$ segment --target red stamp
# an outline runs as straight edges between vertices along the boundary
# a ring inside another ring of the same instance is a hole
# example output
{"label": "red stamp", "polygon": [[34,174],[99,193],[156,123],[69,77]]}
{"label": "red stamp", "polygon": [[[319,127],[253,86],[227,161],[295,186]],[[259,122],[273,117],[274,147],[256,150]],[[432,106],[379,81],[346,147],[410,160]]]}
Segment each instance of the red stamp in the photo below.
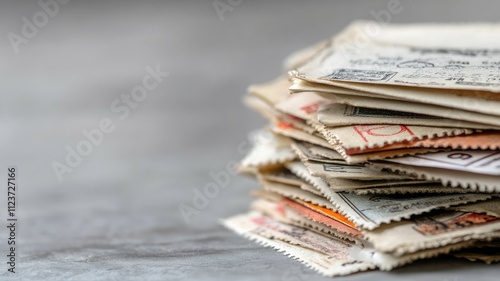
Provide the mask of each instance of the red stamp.
{"label": "red stamp", "polygon": [[352,128],[362,137],[365,142],[369,142],[367,138],[374,137],[386,137],[393,136],[401,134],[407,134],[412,137],[414,134],[407,126],[403,125],[357,125]]}
{"label": "red stamp", "polygon": [[300,109],[304,111],[305,113],[309,115],[317,112],[319,108],[320,104],[321,105],[325,103],[320,101],[304,106],[303,105]]}

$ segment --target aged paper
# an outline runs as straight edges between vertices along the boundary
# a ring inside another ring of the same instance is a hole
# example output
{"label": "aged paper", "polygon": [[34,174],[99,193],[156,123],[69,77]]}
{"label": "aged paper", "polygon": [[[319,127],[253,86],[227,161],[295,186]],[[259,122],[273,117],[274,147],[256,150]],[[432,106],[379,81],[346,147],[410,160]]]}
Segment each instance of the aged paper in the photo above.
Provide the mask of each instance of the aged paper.
{"label": "aged paper", "polygon": [[[341,222],[330,219],[319,214],[313,214],[313,211],[298,204],[295,209],[286,205],[287,199],[282,199],[277,202],[260,199],[253,202],[250,208],[280,222],[297,226],[317,232],[328,237],[332,236],[361,246],[363,245],[363,241],[361,237],[361,233],[354,228],[344,225]],[[312,218],[315,217],[317,221]]]}
{"label": "aged paper", "polygon": [[223,224],[244,236],[278,250],[327,276],[338,276],[370,269],[390,270],[417,260],[445,254],[488,263],[498,261],[500,234],[500,134],[500,39],[500,24],[381,24],[368,21],[360,21],[352,24],[335,36],[291,55],[284,64],[289,76],[283,75],[270,82],[251,86],[244,102],[267,119],[271,125],[253,137],[254,147],[241,163],[239,170],[257,178],[261,187],[251,192],[255,199],[251,206],[252,212],[225,220]]}
{"label": "aged paper", "polygon": [[326,276],[338,276],[371,269],[375,267],[372,263],[362,262],[356,261],[349,253],[349,249],[354,246],[339,239],[335,240],[305,229],[280,223],[257,213],[249,213],[224,220],[223,224],[239,234],[257,242],[267,247],[271,247],[295,259]]}
{"label": "aged paper", "polygon": [[296,117],[304,120],[315,119],[316,115],[315,114],[322,105],[329,105],[332,101],[312,92],[304,92],[299,95],[290,95],[286,100],[282,101],[275,106],[276,109],[282,112]]}
{"label": "aged paper", "polygon": [[288,162],[295,159],[296,155],[290,147],[290,143],[289,140],[266,130],[262,130],[256,135],[256,140],[252,149],[241,162],[240,169],[244,171],[254,168],[258,169]]}
{"label": "aged paper", "polygon": [[[332,100],[333,102],[343,104],[348,104],[353,106],[380,109],[386,109],[395,111],[399,111],[418,114],[422,114],[445,118],[452,120],[456,120],[459,124],[463,121],[484,124],[493,129],[498,127],[500,123],[500,117],[487,112],[483,113],[471,111],[471,107],[476,107],[478,102],[474,99],[461,97],[460,101],[450,101],[448,105],[437,105],[428,103],[385,98],[383,97],[364,97],[357,95],[329,94],[317,93]],[[464,109],[458,108],[459,103],[463,103]]]}
{"label": "aged paper", "polygon": [[492,241],[481,241],[474,243],[473,247],[469,247],[452,253],[453,256],[460,258],[464,258],[471,261],[481,261],[487,264],[495,263],[500,261],[500,240],[497,239]]}
{"label": "aged paper", "polygon": [[261,178],[267,181],[270,181],[299,187],[305,182],[298,177],[294,174],[285,168],[283,167],[279,169],[274,171],[268,171],[264,173],[259,173],[257,177],[257,178]]}
{"label": "aged paper", "polygon": [[430,167],[455,170],[497,176],[500,182],[500,151],[486,150],[453,150],[451,151],[434,153],[430,153],[422,155],[407,156],[398,158],[388,159],[386,161],[391,162],[414,166]]}
{"label": "aged paper", "polygon": [[442,128],[421,126],[405,125],[389,125],[380,124],[376,125],[360,125],[339,127],[331,128],[325,127],[319,132],[323,134],[330,144],[334,145],[339,144],[345,149],[359,149],[360,152],[367,148],[382,147],[395,143],[407,141],[418,140],[425,138],[430,139],[438,137],[459,135],[464,134],[472,134],[473,130],[458,128]]}
{"label": "aged paper", "polygon": [[443,185],[448,186],[465,188],[479,192],[500,192],[500,183],[497,176],[464,172],[460,171],[446,169],[412,166],[387,162],[379,162],[375,163],[370,163],[369,167],[378,170],[388,170],[400,174],[412,175],[421,180],[437,180],[441,181]]}
{"label": "aged paper", "polygon": [[371,181],[376,180],[398,180],[411,178],[407,176],[395,174],[381,171],[376,171],[372,169],[368,168],[361,164],[355,165],[351,165],[330,163],[326,163],[311,161],[304,161],[303,163],[311,175],[319,177],[327,181],[334,181],[338,179],[363,180]]}
{"label": "aged paper", "polygon": [[[477,129],[500,129],[500,127],[478,123],[440,117],[435,116],[408,112],[374,108],[352,106],[338,103],[334,103],[321,106],[317,114],[318,121],[329,127],[337,127],[353,125],[387,124],[396,125],[415,125],[437,127],[451,127]],[[302,96],[302,94],[294,96]]]}
{"label": "aged paper", "polygon": [[298,199],[303,201],[313,203],[320,206],[334,210],[336,208],[325,198],[309,192],[297,187],[292,186],[283,184],[269,182],[267,181],[261,181],[262,187],[264,190],[276,193],[282,196],[287,197],[294,199]]}
{"label": "aged paper", "polygon": [[467,212],[482,213],[493,216],[500,217],[500,198],[496,198],[484,201],[472,203],[464,205],[452,207],[453,210]]}
{"label": "aged paper", "polygon": [[330,150],[330,156],[337,159],[333,159],[322,156],[317,155],[312,153],[310,149],[311,145],[303,142],[292,141],[291,147],[300,159],[302,161],[312,161],[325,163],[342,164],[347,164],[340,154],[339,154],[334,150]]}
{"label": "aged paper", "polygon": [[404,194],[437,193],[469,193],[474,191],[456,187],[446,187],[439,184],[432,184],[408,185],[385,187],[367,188],[350,190],[357,195],[378,194],[382,195],[385,194]]}
{"label": "aged paper", "polygon": [[444,208],[457,205],[489,199],[492,195],[471,193],[461,194],[423,194],[415,196],[399,195],[358,195],[350,193],[333,191],[324,181],[317,177],[311,175],[301,163],[294,162],[287,164],[287,168],[322,192],[327,199],[333,204],[333,209],[345,216],[359,228],[371,230],[385,224],[407,218],[413,215],[420,214],[431,211],[438,208]]}
{"label": "aged paper", "polygon": [[[478,150],[500,150],[500,132],[494,131],[487,131],[470,134],[471,135],[447,136],[438,138],[418,140],[388,145],[380,148],[366,149],[361,153],[366,153],[389,150],[416,148],[420,147],[432,149],[438,149],[440,148],[450,150],[450,149],[457,150],[473,149]],[[346,150],[346,154],[351,155],[355,155],[361,151],[355,149]],[[477,152],[481,154],[486,152]],[[434,154],[430,152],[426,154]]]}
{"label": "aged paper", "polygon": [[331,148],[331,146],[321,135],[317,134],[311,134],[295,127],[292,124],[280,121],[280,122],[273,124],[272,129],[274,133],[284,136],[297,140],[304,141],[310,143],[328,148]]}
{"label": "aged paper", "polygon": [[496,49],[461,50],[457,49],[423,49],[399,46],[373,44],[365,48],[358,48],[350,51],[342,44],[334,45],[322,51],[310,61],[298,69],[294,76],[309,79],[316,82],[329,81],[343,81],[392,85],[449,89],[500,91],[500,85],[496,73],[499,69],[500,59],[500,51]]}
{"label": "aged paper", "polygon": [[444,212],[435,213],[416,217],[411,219],[382,226],[373,230],[363,232],[367,240],[372,243],[374,248],[379,251],[391,253],[395,255],[401,255],[418,251],[474,239],[483,240],[500,236],[500,219],[496,217],[483,214],[479,214],[464,212],[442,211]]}

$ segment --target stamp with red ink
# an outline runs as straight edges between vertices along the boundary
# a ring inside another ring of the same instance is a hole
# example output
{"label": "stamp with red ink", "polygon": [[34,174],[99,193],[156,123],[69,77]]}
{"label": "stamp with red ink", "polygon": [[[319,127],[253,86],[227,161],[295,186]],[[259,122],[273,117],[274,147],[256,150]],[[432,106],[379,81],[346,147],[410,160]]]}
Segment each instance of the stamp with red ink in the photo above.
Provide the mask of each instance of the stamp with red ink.
{"label": "stamp with red ink", "polygon": [[409,136],[413,136],[414,134],[407,126],[403,125],[358,125],[352,127],[355,131],[364,141],[368,143],[371,139],[378,139],[391,136],[407,134]]}
{"label": "stamp with red ink", "polygon": [[321,105],[325,104],[329,103],[328,102],[321,100],[301,107],[300,106],[300,110],[304,111],[307,115],[310,115],[316,113]]}

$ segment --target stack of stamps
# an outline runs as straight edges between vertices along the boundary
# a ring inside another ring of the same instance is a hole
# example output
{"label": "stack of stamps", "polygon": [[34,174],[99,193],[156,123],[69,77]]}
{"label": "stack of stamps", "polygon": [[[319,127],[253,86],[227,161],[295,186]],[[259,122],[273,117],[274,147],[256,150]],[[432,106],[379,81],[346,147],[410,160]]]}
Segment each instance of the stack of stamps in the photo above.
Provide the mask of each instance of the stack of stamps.
{"label": "stack of stamps", "polygon": [[339,276],[372,269],[389,270],[422,259],[445,255],[491,264],[500,260],[500,110],[500,35],[500,24],[468,24],[438,25],[432,24],[383,25],[373,22],[355,22],[334,37],[290,56],[285,62],[285,74],[265,84],[251,86],[243,102],[269,120],[269,125],[252,136],[253,148],[240,164],[241,173],[254,176],[261,186],[252,192],[255,199],[248,213],[223,220],[223,224],[237,233],[266,246],[274,248],[326,276]]}

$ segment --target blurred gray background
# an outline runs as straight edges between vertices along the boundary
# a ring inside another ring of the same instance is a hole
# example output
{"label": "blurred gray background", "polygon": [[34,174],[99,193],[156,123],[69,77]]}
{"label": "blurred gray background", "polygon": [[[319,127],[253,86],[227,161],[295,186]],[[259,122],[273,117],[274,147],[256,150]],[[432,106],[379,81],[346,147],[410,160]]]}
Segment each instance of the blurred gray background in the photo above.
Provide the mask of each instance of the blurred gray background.
{"label": "blurred gray background", "polygon": [[[244,177],[232,176],[228,187],[209,200],[209,205],[187,224],[179,210],[179,203],[192,204],[194,188],[199,190],[212,181],[210,172],[225,171],[227,164],[242,158],[237,148],[247,139],[249,132],[264,125],[265,121],[242,105],[241,100],[249,84],[268,81],[280,74],[282,61],[289,53],[331,36],[356,19],[374,19],[372,12],[387,10],[388,0],[366,1],[256,1],[244,0],[219,16],[212,1],[72,1],[63,5],[38,30],[21,39],[11,34],[23,35],[24,17],[32,24],[34,15],[41,24],[44,20],[38,1],[10,1],[0,3],[0,88],[1,92],[0,113],[0,177],[3,188],[0,195],[0,280],[319,280],[323,278],[279,253],[247,241],[220,226],[217,219],[246,211],[250,201],[248,193],[257,183]],[[400,0],[402,11],[390,17],[391,22],[433,22],[498,21],[499,1],[422,1]],[[447,258],[421,262],[390,272],[370,272],[353,275],[340,280],[492,280],[500,267]],[[5,254],[7,250],[6,194],[7,168],[10,164],[18,166],[18,261],[16,274],[8,274]],[[73,169],[59,181],[52,165],[54,161],[65,163],[66,147],[75,148],[84,138],[82,130],[96,129],[103,118],[110,118],[116,127]],[[110,108],[114,101],[143,83],[147,66],[157,67],[170,75],[123,119]]]}

